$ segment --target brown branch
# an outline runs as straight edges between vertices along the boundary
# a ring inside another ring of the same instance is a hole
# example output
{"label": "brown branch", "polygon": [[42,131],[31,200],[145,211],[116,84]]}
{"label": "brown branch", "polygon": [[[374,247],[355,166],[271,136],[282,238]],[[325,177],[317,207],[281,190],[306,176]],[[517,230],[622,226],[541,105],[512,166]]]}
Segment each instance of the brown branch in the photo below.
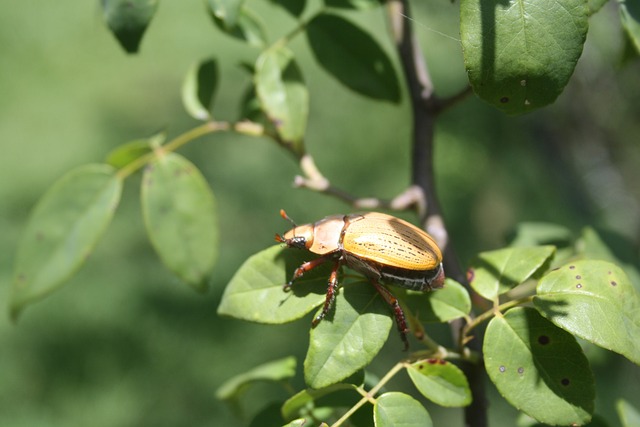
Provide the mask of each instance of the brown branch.
{"label": "brown branch", "polygon": [[[413,121],[412,184],[421,190],[427,208],[418,212],[424,228],[433,236],[443,249],[446,275],[466,284],[466,278],[458,260],[452,244],[449,240],[435,186],[433,154],[435,131],[435,119],[440,112],[471,93],[467,88],[459,94],[444,101],[436,97],[428,68],[412,29],[408,0],[387,0],[387,11],[392,32],[411,100],[412,115]],[[463,363],[462,368],[469,382],[473,398],[472,404],[465,408],[465,425],[472,427],[487,427],[487,412],[482,363]],[[452,333],[456,343],[464,325],[464,321],[451,322]],[[477,352],[481,351],[481,340],[477,338],[469,343],[469,348]]]}

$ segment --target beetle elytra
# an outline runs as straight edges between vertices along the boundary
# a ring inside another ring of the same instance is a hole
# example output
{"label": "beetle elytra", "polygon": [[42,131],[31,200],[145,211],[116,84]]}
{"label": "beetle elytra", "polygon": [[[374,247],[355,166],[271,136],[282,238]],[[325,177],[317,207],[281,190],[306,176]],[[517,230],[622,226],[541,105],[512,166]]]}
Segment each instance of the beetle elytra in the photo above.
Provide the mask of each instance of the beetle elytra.
{"label": "beetle elytra", "polygon": [[[423,230],[403,220],[383,213],[368,212],[366,213],[328,216],[314,223],[296,226],[282,235],[276,234],[276,241],[283,243],[290,247],[306,250],[320,256],[299,266],[288,283],[284,285],[284,291],[289,290],[295,281],[307,272],[328,261],[333,263],[323,308],[319,315],[313,319],[312,326],[316,325],[324,318],[334,302],[338,286],[338,271],[343,264],[367,277],[378,292],[391,307],[406,350],[409,346],[406,334],[408,330],[404,313],[397,299],[383,284],[393,284],[404,288],[421,291],[427,291],[442,287],[444,283],[444,271],[442,265],[442,254],[433,238]],[[282,209],[280,215],[293,223]]]}

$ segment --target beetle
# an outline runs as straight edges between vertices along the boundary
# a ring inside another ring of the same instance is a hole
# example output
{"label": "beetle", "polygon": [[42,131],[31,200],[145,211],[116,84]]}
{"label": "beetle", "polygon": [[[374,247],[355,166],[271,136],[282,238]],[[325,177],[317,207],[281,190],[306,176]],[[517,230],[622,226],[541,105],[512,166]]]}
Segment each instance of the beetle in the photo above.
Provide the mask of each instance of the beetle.
{"label": "beetle", "polygon": [[322,311],[311,321],[314,327],[325,317],[333,304],[338,287],[338,271],[344,265],[366,276],[377,291],[391,307],[406,350],[409,346],[406,334],[408,330],[404,313],[396,297],[381,284],[392,284],[408,289],[420,291],[428,291],[443,287],[445,277],[442,262],[442,253],[433,238],[424,231],[406,221],[387,214],[374,212],[328,216],[316,222],[297,226],[282,209],[280,215],[293,224],[293,228],[282,235],[277,233],[274,239],[290,248],[306,250],[320,256],[299,266],[295,271],[290,281],[284,285],[283,290],[289,291],[295,281],[309,271],[326,262],[332,262],[333,266],[329,278],[325,301]]}

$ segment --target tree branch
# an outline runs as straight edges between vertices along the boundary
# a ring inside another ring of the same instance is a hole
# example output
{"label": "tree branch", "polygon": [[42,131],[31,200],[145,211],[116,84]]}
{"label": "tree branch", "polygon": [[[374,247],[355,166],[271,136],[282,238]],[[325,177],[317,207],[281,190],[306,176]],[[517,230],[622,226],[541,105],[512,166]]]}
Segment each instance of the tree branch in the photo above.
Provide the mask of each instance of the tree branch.
{"label": "tree branch", "polygon": [[[435,186],[433,153],[435,132],[435,119],[442,110],[463,98],[469,93],[467,89],[446,101],[441,101],[435,96],[433,84],[425,61],[412,29],[411,18],[408,0],[387,0],[387,11],[392,32],[407,85],[411,100],[413,131],[412,168],[412,184],[421,190],[425,208],[418,211],[422,225],[436,240],[444,252],[444,262],[447,275],[462,283],[466,283],[466,278],[449,238],[442,214]],[[464,363],[462,368],[469,382],[473,398],[472,404],[465,408],[465,425],[472,427],[483,427],[488,425],[482,363]],[[456,343],[464,324],[464,320],[451,323],[452,334]],[[480,353],[480,338],[469,342],[469,348]]]}

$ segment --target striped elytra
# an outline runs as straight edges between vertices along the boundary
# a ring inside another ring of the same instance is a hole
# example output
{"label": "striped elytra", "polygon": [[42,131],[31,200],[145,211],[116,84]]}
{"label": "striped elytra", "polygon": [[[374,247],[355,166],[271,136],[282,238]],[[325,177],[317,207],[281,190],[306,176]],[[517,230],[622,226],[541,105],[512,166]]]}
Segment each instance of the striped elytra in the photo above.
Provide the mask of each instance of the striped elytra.
{"label": "striped elytra", "polygon": [[360,215],[356,214],[346,216],[342,244],[343,250],[348,251],[351,255],[380,264],[401,269],[422,271],[436,269],[443,259],[439,248],[431,236],[417,227],[401,219],[385,214],[373,212]]}

